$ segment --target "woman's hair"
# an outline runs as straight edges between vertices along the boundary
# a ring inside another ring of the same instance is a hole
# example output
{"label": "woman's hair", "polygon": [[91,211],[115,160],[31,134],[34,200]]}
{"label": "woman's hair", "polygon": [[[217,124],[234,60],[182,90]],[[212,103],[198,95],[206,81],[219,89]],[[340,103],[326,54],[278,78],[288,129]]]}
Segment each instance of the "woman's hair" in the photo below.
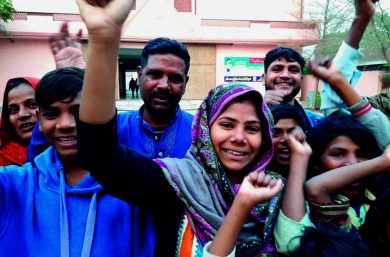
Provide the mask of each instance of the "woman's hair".
{"label": "woman's hair", "polygon": [[365,222],[359,230],[361,236],[363,240],[368,246],[373,256],[390,256],[390,248],[388,239],[386,233],[387,228],[390,224],[390,188],[385,193],[378,198],[371,206],[366,216]]}
{"label": "woman's hair", "polygon": [[337,231],[333,229],[322,226],[318,226],[317,228],[310,227],[306,228],[304,233],[301,238],[300,244],[297,250],[294,252],[293,257],[369,257],[371,256],[366,245],[362,241],[356,234]]}
{"label": "woman's hair", "polygon": [[380,155],[381,152],[376,142],[376,140],[369,130],[350,116],[343,116],[341,117],[327,117],[313,128],[308,137],[308,142],[312,149],[312,154],[310,162],[310,167],[322,167],[321,162],[321,157],[331,141],[339,136],[345,136],[351,139],[354,143],[360,147],[363,154],[367,159],[371,159]]}
{"label": "woman's hair", "polygon": [[3,105],[1,113],[0,130],[0,148],[8,142],[13,140],[17,140],[18,137],[15,132],[14,129],[9,120],[10,115],[8,111],[8,96],[10,91],[17,87],[21,84],[25,84],[29,85],[35,90],[36,86],[38,82],[38,79],[34,78],[26,77],[17,77],[19,78],[14,78],[9,80],[6,85],[3,96]]}

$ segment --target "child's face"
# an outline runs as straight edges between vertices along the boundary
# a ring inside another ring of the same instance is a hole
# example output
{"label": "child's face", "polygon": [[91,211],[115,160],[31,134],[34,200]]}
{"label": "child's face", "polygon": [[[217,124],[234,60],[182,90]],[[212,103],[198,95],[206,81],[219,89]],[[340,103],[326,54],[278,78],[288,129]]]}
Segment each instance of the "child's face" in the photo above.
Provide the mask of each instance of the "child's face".
{"label": "child's face", "polygon": [[274,153],[274,157],[273,157],[276,162],[283,166],[288,166],[290,163],[290,151],[287,142],[287,138],[290,132],[292,132],[296,127],[300,127],[297,121],[291,118],[284,118],[279,120],[278,121],[275,125],[274,124],[272,142],[275,150]]}
{"label": "child's face", "polygon": [[33,89],[30,85],[26,84],[21,84],[9,91],[8,98],[8,104],[7,108],[9,115],[9,121],[13,128],[17,136],[23,141],[27,141],[31,139],[32,133],[36,123],[37,117],[36,113],[37,109],[37,105],[35,99],[35,93]]}
{"label": "child's face", "polygon": [[[321,161],[322,167],[324,172],[341,167],[350,165],[355,164],[367,160],[363,153],[362,149],[356,144],[347,136],[338,136],[329,143],[321,157]],[[361,187],[360,183],[356,183],[344,189],[341,193],[346,196],[350,198],[354,196],[359,192]]]}
{"label": "child's face", "polygon": [[221,163],[228,172],[232,175],[232,173],[239,173],[256,158],[259,152],[262,139],[262,134],[260,121],[256,111],[255,106],[251,101],[245,101],[231,104],[216,120],[211,127],[210,131],[212,144]]}
{"label": "child's face", "polygon": [[355,164],[359,162],[367,160],[363,153],[362,149],[352,141],[349,137],[345,136],[338,136],[329,143],[321,157],[321,160],[323,171],[326,171],[338,168],[344,166]]}
{"label": "child's face", "polygon": [[56,150],[60,157],[66,157],[73,156],[77,154],[77,143],[76,139],[77,135],[75,117],[79,110],[80,100],[80,92],[74,99],[68,98],[61,101],[57,101],[53,103],[47,108],[41,108],[39,117],[40,119],[40,128],[43,133],[48,141]]}

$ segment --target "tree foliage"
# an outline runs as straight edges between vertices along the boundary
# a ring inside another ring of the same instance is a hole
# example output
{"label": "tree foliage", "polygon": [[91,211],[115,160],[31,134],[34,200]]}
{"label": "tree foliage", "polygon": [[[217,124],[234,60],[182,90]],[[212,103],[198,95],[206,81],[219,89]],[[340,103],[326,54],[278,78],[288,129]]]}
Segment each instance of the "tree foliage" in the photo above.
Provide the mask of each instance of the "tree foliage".
{"label": "tree foliage", "polygon": [[366,60],[369,61],[385,60],[388,65],[390,62],[390,10],[383,8],[379,2],[378,6],[377,11],[372,20],[362,41],[361,45],[364,50],[366,56]]}
{"label": "tree foliage", "polygon": [[12,13],[16,12],[12,4],[11,0],[0,0],[0,32],[5,32],[4,25],[4,23],[9,22],[7,21],[13,20],[12,17]]}
{"label": "tree foliage", "polygon": [[[308,15],[310,18],[320,20],[322,25],[318,30],[320,40],[319,44],[315,47],[314,54],[319,56],[326,55],[334,56],[336,53],[341,43],[346,37],[354,17],[354,0],[316,0],[314,1],[310,1],[310,6]],[[361,42],[361,47],[364,52],[365,57],[364,61],[385,61],[390,64],[390,10],[383,8],[380,1],[376,4],[377,8],[376,12]]]}
{"label": "tree foliage", "polygon": [[308,1],[308,6],[305,8],[308,10],[307,15],[310,19],[318,20],[322,24],[318,28],[317,32],[320,39],[320,43],[316,47],[314,51],[314,55],[332,55],[336,53],[340,43],[345,38],[345,33],[352,21],[354,13],[354,8],[352,0],[316,0],[314,1]]}

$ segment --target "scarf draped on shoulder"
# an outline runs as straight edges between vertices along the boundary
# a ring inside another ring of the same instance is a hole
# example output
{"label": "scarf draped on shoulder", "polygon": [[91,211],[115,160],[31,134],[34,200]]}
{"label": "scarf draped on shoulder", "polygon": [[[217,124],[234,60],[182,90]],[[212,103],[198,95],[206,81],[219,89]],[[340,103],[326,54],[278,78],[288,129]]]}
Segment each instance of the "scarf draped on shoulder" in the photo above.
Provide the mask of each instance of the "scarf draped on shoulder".
{"label": "scarf draped on shoulder", "polygon": [[[160,159],[155,160],[162,168],[165,176],[181,200],[186,206],[186,213],[196,236],[203,245],[214,238],[232,204],[239,187],[231,184],[222,166],[219,162],[211,142],[210,131],[211,125],[233,100],[245,94],[252,94],[254,98],[258,99],[256,108],[260,119],[262,134],[262,142],[259,154],[251,167],[251,171],[263,172],[272,158],[273,150],[271,136],[271,127],[267,117],[269,113],[260,93],[252,88],[241,84],[220,85],[211,91],[201,104],[194,118],[192,126],[192,145],[183,159],[170,158]],[[275,249],[272,240],[273,225],[280,203],[279,195],[267,202],[261,203],[254,207],[249,218],[242,231],[237,244],[237,256],[258,256],[262,254],[274,253]]]}

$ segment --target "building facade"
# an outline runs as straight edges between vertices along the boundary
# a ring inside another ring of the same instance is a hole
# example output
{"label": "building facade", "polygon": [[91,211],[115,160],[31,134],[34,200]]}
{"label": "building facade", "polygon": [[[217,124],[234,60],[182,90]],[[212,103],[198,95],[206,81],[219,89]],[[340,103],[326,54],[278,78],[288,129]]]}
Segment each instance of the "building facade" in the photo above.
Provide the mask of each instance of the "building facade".
{"label": "building facade", "polygon": [[[241,1],[225,0],[136,0],[136,4],[124,26],[118,60],[118,98],[125,98],[128,82],[133,75],[139,63],[141,51],[147,41],[156,37],[169,37],[183,42],[188,48],[191,58],[190,77],[184,99],[202,99],[212,87],[219,84],[235,81],[246,83],[263,92],[262,77],[264,72],[263,63],[265,54],[271,49],[279,45],[286,45],[300,50],[304,46],[318,43],[317,23],[303,19],[303,0],[281,0],[277,1],[261,0],[245,0]],[[0,93],[2,94],[6,81],[10,78],[20,76],[31,76],[40,77],[54,68],[54,61],[47,42],[50,35],[57,32],[63,22],[68,22],[70,31],[76,33],[79,29],[83,29],[83,50],[87,54],[88,40],[87,31],[79,15],[75,0],[13,0],[13,5],[17,11],[14,15],[14,20],[5,25],[11,36],[0,36],[0,57],[2,64],[0,71]]]}

